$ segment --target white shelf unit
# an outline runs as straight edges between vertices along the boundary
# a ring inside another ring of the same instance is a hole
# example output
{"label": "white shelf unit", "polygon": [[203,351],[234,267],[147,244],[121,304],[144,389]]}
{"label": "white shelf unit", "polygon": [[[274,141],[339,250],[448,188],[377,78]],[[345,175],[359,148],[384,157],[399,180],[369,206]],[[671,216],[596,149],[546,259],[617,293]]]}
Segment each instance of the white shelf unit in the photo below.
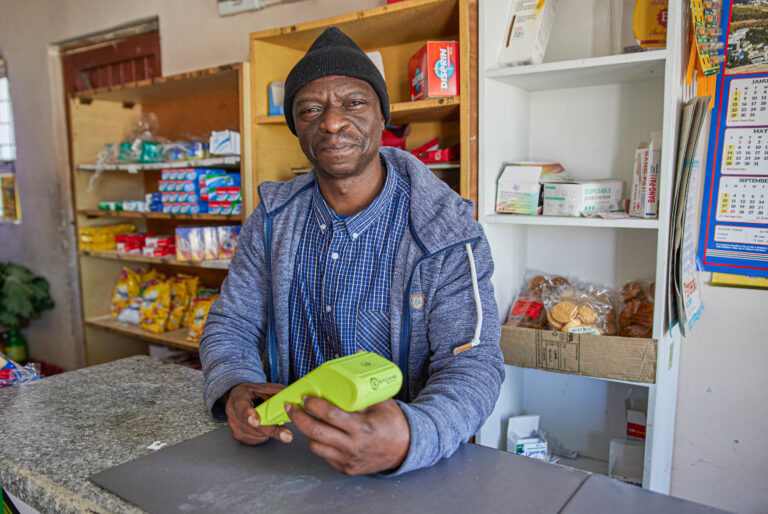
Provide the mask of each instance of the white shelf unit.
{"label": "white shelf unit", "polygon": [[[506,365],[506,378],[494,412],[477,434],[477,443],[505,449],[507,417],[524,414],[541,414],[541,427],[584,457],[573,462],[576,467],[607,470],[607,466],[593,464],[608,461],[609,440],[626,436],[625,395],[648,400],[643,487],[668,494],[669,490],[674,433],[680,342],[678,330],[666,330],[663,305],[666,292],[669,210],[673,180],[679,115],[684,101],[683,73],[687,61],[689,12],[677,2],[669,2],[667,49],[627,55],[610,55],[610,0],[561,1],[544,64],[500,69],[497,58],[506,27],[509,0],[479,0],[479,220],[483,223],[496,265],[493,282],[503,322],[528,268],[561,274],[618,288],[633,278],[656,280],[653,338],[659,342],[654,384],[636,384]],[[659,220],[626,219],[615,220],[495,214],[496,180],[505,162],[521,160],[551,160],[561,163],[570,175],[580,179],[613,177],[623,179],[629,190],[635,147],[657,130],[663,130]]]}

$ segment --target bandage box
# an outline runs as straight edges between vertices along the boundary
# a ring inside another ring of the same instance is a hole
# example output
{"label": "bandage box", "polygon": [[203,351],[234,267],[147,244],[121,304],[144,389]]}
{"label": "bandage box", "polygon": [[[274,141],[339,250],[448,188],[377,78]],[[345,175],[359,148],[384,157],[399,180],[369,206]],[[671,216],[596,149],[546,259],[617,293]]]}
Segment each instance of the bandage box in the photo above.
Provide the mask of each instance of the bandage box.
{"label": "bandage box", "polygon": [[544,179],[552,180],[556,177],[565,175],[563,167],[558,163],[526,161],[505,164],[497,182],[496,212],[531,215],[541,214],[541,186],[540,182]]}
{"label": "bandage box", "polygon": [[552,28],[559,0],[542,0],[538,1],[524,0],[512,0],[504,32],[498,63],[502,66],[508,66],[532,64],[540,64],[543,59],[548,41]]}
{"label": "bandage box", "polygon": [[602,180],[579,180],[568,183],[554,183],[546,182],[543,186],[543,214],[551,216],[580,216],[584,213],[615,212],[624,212],[622,207],[624,192],[624,181],[617,179],[606,179]]}
{"label": "bandage box", "polygon": [[633,169],[629,214],[636,217],[647,218],[656,218],[658,214],[658,185],[661,155],[661,132],[653,132],[649,143],[645,142],[641,143],[636,151]]}
{"label": "bandage box", "polygon": [[410,97],[412,101],[435,97],[455,96],[459,94],[459,46],[457,41],[429,41],[409,59],[409,73]]}
{"label": "bandage box", "polygon": [[211,154],[216,155],[240,155],[240,132],[229,130],[224,130],[222,131],[212,131],[209,141],[209,146]]}
{"label": "bandage box", "polygon": [[546,460],[548,447],[547,442],[539,433],[539,424],[540,416],[536,415],[530,415],[526,416],[516,416],[508,419],[507,440],[507,451],[513,453],[531,458]]}

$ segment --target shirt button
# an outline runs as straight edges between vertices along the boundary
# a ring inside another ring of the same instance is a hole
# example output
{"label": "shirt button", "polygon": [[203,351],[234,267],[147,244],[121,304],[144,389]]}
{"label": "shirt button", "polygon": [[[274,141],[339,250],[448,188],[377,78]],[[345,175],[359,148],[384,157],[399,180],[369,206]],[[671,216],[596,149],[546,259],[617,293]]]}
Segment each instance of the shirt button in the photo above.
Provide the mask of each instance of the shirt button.
{"label": "shirt button", "polygon": [[358,235],[357,233],[352,233],[351,237],[353,238],[351,239],[355,239],[359,236]]}
{"label": "shirt button", "polygon": [[327,228],[326,224],[321,224],[320,227],[321,230],[325,230]]}
{"label": "shirt button", "polygon": [[330,305],[327,305],[325,308],[326,312],[329,313],[330,313],[332,309]]}
{"label": "shirt button", "polygon": [[339,258],[339,254],[335,252],[333,252],[331,256],[331,257],[333,260],[337,260]]}
{"label": "shirt button", "polygon": [[339,354],[337,353],[335,353],[334,356],[334,358],[339,358]]}

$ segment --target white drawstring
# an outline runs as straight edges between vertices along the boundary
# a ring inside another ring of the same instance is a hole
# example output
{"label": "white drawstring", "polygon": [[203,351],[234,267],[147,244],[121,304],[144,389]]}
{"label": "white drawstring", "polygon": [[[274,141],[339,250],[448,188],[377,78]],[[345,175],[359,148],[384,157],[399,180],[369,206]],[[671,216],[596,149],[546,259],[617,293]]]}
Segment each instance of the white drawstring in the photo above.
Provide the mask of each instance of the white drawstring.
{"label": "white drawstring", "polygon": [[480,337],[483,317],[482,306],[477,279],[475,263],[470,243],[466,243],[465,247],[468,257],[470,267],[470,271],[472,283],[473,293],[477,314],[477,318],[474,335],[473,339],[469,342],[456,347],[453,352],[455,356],[480,344]]}

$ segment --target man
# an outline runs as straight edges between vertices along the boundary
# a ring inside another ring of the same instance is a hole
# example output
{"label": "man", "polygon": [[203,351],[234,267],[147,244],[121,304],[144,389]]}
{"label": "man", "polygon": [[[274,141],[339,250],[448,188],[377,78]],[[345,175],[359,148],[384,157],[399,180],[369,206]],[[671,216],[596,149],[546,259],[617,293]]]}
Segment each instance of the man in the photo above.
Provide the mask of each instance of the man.
{"label": "man", "polygon": [[350,414],[317,397],[304,398],[304,409],[292,404],[285,407],[296,428],[308,435],[310,449],[339,471],[351,475],[379,472],[398,474],[434,464],[475,433],[493,409],[503,377],[503,363],[499,347],[500,327],[490,279],[494,265],[480,225],[473,218],[473,203],[460,198],[410,154],[391,148],[380,148],[381,135],[390,119],[386,83],[374,64],[353,41],[336,28],[329,28],[317,39],[286,79],[284,107],[287,123],[314,168],[311,173],[283,183],[264,183],[259,186],[260,205],[245,223],[221,295],[209,313],[199,350],[205,376],[205,401],[214,418],[227,420],[235,438],[245,444],[260,444],[271,438],[290,443],[293,434],[283,426],[261,426],[253,407],[326,360],[364,350],[376,352],[398,364],[405,378],[399,396]]}

